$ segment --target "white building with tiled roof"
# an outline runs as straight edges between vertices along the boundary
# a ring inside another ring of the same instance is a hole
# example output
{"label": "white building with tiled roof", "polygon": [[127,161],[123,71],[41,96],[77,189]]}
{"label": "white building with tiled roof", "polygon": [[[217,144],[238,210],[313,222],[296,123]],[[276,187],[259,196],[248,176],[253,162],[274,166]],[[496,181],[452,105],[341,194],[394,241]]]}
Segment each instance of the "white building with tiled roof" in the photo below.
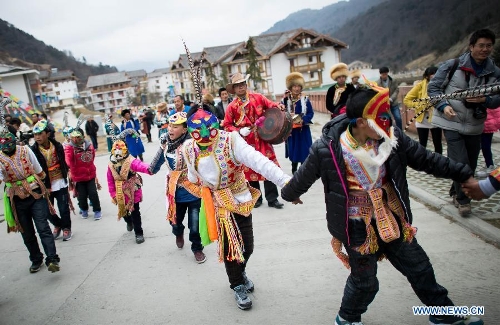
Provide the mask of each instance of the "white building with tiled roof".
{"label": "white building with tiled roof", "polygon": [[[332,83],[329,72],[331,66],[341,61],[341,50],[348,48],[348,45],[327,35],[318,33],[313,30],[297,29],[283,32],[256,36],[252,37],[263,82],[255,84],[250,80],[250,87],[270,97],[283,93],[286,88],[286,76],[292,72],[300,72],[303,76],[306,84],[304,90],[315,88]],[[203,87],[207,88],[207,68],[211,68],[217,80],[216,85],[221,87],[222,74],[227,71],[226,80],[228,80],[230,75],[239,72],[245,74],[249,66],[247,44],[247,40],[238,43],[204,48],[202,52],[192,54],[195,61],[199,59],[201,53],[205,53],[203,80]],[[171,67],[176,93],[192,97],[191,83],[185,54],[181,54],[178,60],[173,63]],[[209,86],[210,92],[215,93],[214,88]]]}
{"label": "white building with tiled roof", "polygon": [[132,85],[132,80],[126,72],[118,72],[92,76],[89,77],[87,83],[87,89],[91,94],[91,104],[93,109],[106,112],[106,113],[119,111],[127,106],[129,99],[135,97],[134,87]]}
{"label": "white building with tiled roof", "polygon": [[77,84],[77,79],[73,71],[69,70],[59,70],[54,68],[49,71],[41,71],[40,75],[41,87],[42,90],[41,95],[42,104],[51,107],[60,107],[70,105],[76,105],[79,95]]}
{"label": "white building with tiled roof", "polygon": [[[172,97],[175,95],[173,76],[170,68],[162,68],[160,69],[156,69],[152,72],[147,74],[147,83],[148,93],[152,94],[157,92],[158,96],[155,97],[159,97],[161,102],[167,99],[165,98]],[[155,102],[150,104],[156,104]]]}

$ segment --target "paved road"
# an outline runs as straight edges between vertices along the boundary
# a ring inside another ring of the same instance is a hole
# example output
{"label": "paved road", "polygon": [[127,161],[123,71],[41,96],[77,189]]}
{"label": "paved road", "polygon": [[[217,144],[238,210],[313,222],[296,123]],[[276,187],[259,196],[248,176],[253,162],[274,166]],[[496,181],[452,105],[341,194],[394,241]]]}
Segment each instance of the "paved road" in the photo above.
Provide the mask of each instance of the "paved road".
{"label": "paved road", "polygon": [[[73,239],[67,242],[57,241],[56,245],[61,258],[61,271],[53,275],[44,268],[38,274],[28,274],[29,258],[19,234],[0,233],[0,324],[252,324],[333,324],[341,300],[343,288],[348,272],[333,254],[329,244],[331,237],[326,228],[324,202],[321,183],[317,182],[303,198],[304,206],[286,204],[284,210],[275,210],[264,205],[254,211],[255,250],[246,271],[257,287],[252,295],[254,306],[250,311],[242,311],[237,308],[222,264],[218,263],[214,243],[206,248],[207,263],[197,265],[188,245],[182,250],[177,249],[170,227],[164,219],[163,177],[165,169],[157,176],[144,176],[146,197],[141,205],[146,242],[140,245],[135,244],[133,233],[126,233],[125,223],[116,221],[116,208],[110,202],[104,189],[100,194],[104,218],[100,221],[85,220],[73,215]],[[418,228],[418,239],[433,263],[438,281],[449,290],[452,300],[458,305],[485,305],[485,320],[487,324],[496,324],[500,317],[499,302],[500,283],[498,276],[499,250],[455,223],[412,199],[415,223]],[[380,292],[363,319],[366,324],[428,324],[425,316],[413,316],[411,306],[421,304],[404,278],[385,260],[379,264]],[[283,168],[289,171],[292,167],[284,158],[284,146],[275,147]],[[96,158],[99,174],[104,181],[107,156]],[[146,162],[151,159],[157,144],[146,144]]]}

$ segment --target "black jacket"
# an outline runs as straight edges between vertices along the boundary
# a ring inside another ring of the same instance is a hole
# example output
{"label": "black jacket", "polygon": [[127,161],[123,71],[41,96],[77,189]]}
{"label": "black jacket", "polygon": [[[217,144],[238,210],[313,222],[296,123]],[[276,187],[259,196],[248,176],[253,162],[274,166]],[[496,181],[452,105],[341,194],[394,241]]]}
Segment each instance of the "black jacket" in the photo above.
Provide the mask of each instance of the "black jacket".
{"label": "black jacket", "polygon": [[340,109],[346,105],[349,95],[355,91],[356,89],[351,83],[347,83],[345,91],[341,94],[340,98],[336,105],[335,106],[333,102],[334,98],[336,89],[336,84],[335,84],[328,89],[326,97],[326,107],[332,114],[337,115],[339,114]]}
{"label": "black jacket", "polygon": [[[313,143],[308,157],[290,181],[281,191],[281,195],[285,201],[292,201],[298,198],[308,190],[317,179],[321,177],[324,187],[327,225],[330,232],[333,236],[347,245],[347,208],[348,196],[342,184],[347,184],[346,176],[346,169],[339,140],[342,132],[347,128],[349,120],[344,113],[328,122],[323,128],[322,137]],[[412,213],[410,207],[409,192],[406,177],[406,170],[408,166],[419,171],[424,171],[437,177],[447,178],[462,182],[474,175],[468,165],[454,162],[448,158],[427,150],[417,142],[404,134],[399,128],[395,128],[395,134],[398,140],[398,144],[385,163],[387,171],[387,178],[394,187],[399,197],[402,206],[405,211],[407,221],[412,224]],[[335,156],[336,164],[332,156],[333,152]],[[337,163],[339,169],[335,168]]]}
{"label": "black jacket", "polygon": [[[221,121],[223,121],[225,117],[225,113],[222,101],[219,101],[215,107],[215,114],[217,118]],[[228,99],[228,104],[232,102],[233,99],[230,96]]]}
{"label": "black jacket", "polygon": [[[62,174],[63,178],[67,180],[68,174],[69,169],[66,163],[64,149],[61,143],[53,139],[49,138],[48,140],[55,146],[57,156],[59,161]],[[38,143],[35,142],[31,147],[31,148],[40,164],[42,168],[46,175],[44,182],[45,186],[49,189],[51,188],[51,183],[49,177],[48,167],[45,158],[41,152]]]}
{"label": "black jacket", "polygon": [[85,128],[86,134],[90,136],[91,135],[97,135],[99,128],[98,124],[93,120],[90,120],[86,122]]}

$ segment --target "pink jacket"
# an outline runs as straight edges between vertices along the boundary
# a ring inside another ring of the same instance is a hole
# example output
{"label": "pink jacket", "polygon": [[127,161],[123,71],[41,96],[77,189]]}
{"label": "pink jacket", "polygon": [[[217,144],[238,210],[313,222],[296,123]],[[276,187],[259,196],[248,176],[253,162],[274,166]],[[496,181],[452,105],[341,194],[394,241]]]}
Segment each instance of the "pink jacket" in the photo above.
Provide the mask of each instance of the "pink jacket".
{"label": "pink jacket", "polygon": [[[144,173],[150,175],[152,174],[148,170],[149,164],[143,162],[138,159],[134,159],[130,165],[130,169],[135,172]],[[114,198],[116,197],[116,192],[115,181],[108,165],[107,175],[108,189],[111,197]],[[134,203],[142,202],[142,189],[139,189],[134,192]],[[125,195],[125,204],[127,204],[129,199]]]}
{"label": "pink jacket", "polygon": [[492,133],[497,132],[500,128],[500,107],[499,107],[495,109],[487,109],[487,117],[485,121],[483,133]]}

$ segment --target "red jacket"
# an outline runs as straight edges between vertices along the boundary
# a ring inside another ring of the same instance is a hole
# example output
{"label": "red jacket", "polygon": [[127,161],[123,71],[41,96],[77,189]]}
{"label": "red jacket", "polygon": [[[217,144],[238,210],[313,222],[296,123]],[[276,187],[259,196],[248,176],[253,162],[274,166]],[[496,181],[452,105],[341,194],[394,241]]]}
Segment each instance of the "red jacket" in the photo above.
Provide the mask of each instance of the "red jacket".
{"label": "red jacket", "polygon": [[71,143],[64,147],[65,157],[66,162],[69,168],[72,181],[77,182],[89,181],[96,178],[96,167],[94,163],[95,155],[95,150],[93,146],[89,141],[85,140],[84,147],[80,148],[75,146]]}
{"label": "red jacket", "polygon": [[487,109],[487,117],[485,121],[483,133],[493,133],[497,132],[500,128],[500,107],[499,107],[495,109]]}

